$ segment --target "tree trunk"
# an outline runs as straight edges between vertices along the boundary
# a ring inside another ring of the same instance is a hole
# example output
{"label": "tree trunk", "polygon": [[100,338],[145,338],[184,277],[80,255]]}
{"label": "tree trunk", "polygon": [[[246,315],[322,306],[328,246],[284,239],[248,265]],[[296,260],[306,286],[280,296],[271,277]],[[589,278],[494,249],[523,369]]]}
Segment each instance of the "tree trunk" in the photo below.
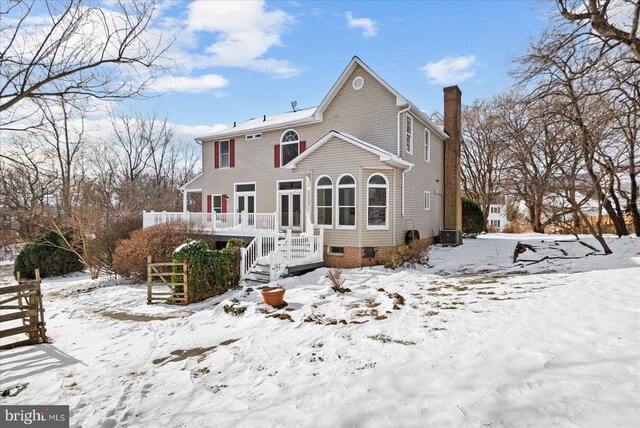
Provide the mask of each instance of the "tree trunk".
{"label": "tree trunk", "polygon": [[[611,203],[610,199],[606,199],[603,207],[611,219],[614,225],[618,237],[625,236],[629,234],[625,223],[624,222],[622,217],[618,215],[618,214]],[[619,204],[616,197],[616,204],[619,205]]]}

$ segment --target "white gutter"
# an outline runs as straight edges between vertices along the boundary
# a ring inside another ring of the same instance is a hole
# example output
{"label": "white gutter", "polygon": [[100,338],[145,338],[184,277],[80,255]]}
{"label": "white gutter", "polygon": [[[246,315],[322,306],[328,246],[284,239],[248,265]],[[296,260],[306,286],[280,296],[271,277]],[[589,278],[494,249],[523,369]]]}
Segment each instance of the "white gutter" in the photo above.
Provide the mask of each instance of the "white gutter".
{"label": "white gutter", "polygon": [[[401,144],[400,137],[401,139],[400,126],[400,115],[410,110],[410,105],[407,105],[407,107],[399,111],[397,115],[397,156],[401,158]],[[404,188],[403,186],[403,190],[404,192]]]}

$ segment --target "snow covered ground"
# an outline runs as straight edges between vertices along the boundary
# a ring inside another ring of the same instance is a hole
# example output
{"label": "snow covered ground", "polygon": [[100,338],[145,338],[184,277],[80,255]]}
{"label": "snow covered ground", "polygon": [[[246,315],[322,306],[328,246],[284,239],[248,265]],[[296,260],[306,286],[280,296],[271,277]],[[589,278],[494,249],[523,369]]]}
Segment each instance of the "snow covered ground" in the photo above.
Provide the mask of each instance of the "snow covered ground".
{"label": "snow covered ground", "polygon": [[[69,404],[72,427],[321,426],[555,426],[632,427],[640,424],[640,238],[608,238],[614,252],[612,256],[588,255],[592,250],[575,242],[549,244],[558,236],[494,234],[466,241],[460,248],[432,248],[428,267],[390,271],[379,268],[345,270],[347,294],[335,294],[325,278],[326,269],[279,281],[286,289],[287,308],[276,311],[261,303],[259,291],[237,291],[187,307],[146,305],[146,287],[104,279],[93,283],[84,275],[46,280],[43,284],[48,332],[54,343],[0,352],[0,390],[27,383],[27,387],[14,397],[1,397],[1,404]],[[526,262],[511,263],[517,238],[541,248],[520,255]],[[225,313],[224,306],[233,305],[247,308],[240,316]],[[532,263],[546,256],[578,257]],[[584,241],[597,247],[591,238]]]}

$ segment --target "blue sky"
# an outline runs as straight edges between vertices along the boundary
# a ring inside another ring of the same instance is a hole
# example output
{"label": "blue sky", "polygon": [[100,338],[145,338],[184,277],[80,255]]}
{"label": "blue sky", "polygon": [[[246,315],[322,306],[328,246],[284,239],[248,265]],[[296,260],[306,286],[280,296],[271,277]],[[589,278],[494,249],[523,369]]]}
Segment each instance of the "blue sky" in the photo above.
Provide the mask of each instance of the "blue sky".
{"label": "blue sky", "polygon": [[179,66],[155,84],[157,88],[172,91],[149,101],[149,107],[168,117],[171,122],[188,126],[229,124],[265,114],[274,114],[290,110],[290,100],[297,100],[299,108],[318,105],[352,56],[357,55],[391,85],[428,113],[442,109],[442,88],[449,84],[459,84],[465,103],[491,95],[509,86],[510,82],[506,74],[512,57],[523,52],[529,37],[536,37],[546,26],[554,4],[534,1],[353,1],[301,1],[255,2],[178,1],[165,4],[158,21],[163,28],[178,29],[180,36],[171,54]]}

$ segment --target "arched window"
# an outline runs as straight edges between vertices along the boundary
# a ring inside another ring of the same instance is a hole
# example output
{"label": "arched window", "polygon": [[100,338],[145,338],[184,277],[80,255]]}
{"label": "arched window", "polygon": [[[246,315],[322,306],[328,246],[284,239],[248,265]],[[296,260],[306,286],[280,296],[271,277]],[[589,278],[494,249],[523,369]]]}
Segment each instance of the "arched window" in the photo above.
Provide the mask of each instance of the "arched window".
{"label": "arched window", "polygon": [[387,228],[388,208],[388,183],[386,177],[381,174],[373,174],[368,181],[368,206],[367,213],[368,223],[368,228]]}
{"label": "arched window", "polygon": [[354,177],[348,174],[345,174],[339,178],[337,187],[338,199],[338,227],[345,227],[350,228],[355,227],[356,221],[356,183]]}
{"label": "arched window", "polygon": [[333,226],[333,194],[332,196],[333,184],[331,178],[327,176],[320,176],[316,182],[316,212],[315,223],[319,226]]}
{"label": "arched window", "polygon": [[287,130],[282,134],[280,147],[281,153],[281,165],[285,165],[298,156],[299,152],[299,136],[295,130]]}

